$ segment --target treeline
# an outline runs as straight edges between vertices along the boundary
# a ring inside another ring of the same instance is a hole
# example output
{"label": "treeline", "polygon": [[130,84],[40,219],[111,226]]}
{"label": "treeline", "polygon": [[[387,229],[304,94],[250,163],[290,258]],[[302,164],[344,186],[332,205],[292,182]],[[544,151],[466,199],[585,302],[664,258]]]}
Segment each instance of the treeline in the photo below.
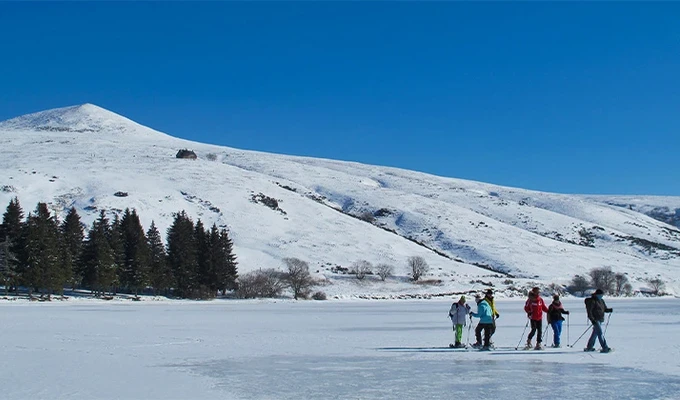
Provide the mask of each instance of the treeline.
{"label": "treeline", "polygon": [[200,220],[195,223],[182,211],[175,214],[172,225],[168,228],[165,246],[154,221],[145,233],[135,210],[126,209],[120,218],[117,213],[111,221],[103,210],[87,232],[75,208],[71,208],[61,223],[49,210],[45,203],[41,203],[25,218],[18,199],[14,198],[7,206],[0,229],[0,284],[4,286],[6,294],[12,290],[18,292],[20,287],[26,288],[31,296],[38,292],[43,297],[63,293],[65,287],[88,289],[98,296],[108,293],[132,293],[149,292],[186,298],[210,298],[221,292],[236,289],[237,265],[232,243],[227,231],[216,226],[206,229]]}

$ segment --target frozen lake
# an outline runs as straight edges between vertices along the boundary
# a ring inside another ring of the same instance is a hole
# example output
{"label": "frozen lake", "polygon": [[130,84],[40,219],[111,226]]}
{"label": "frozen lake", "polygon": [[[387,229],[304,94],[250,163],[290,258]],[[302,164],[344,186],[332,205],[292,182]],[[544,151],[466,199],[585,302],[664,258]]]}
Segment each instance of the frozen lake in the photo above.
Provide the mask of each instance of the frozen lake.
{"label": "frozen lake", "polygon": [[[64,302],[0,304],[1,338],[0,381],[3,399],[187,399],[212,397],[223,399],[450,399],[455,397],[478,398],[490,396],[505,399],[545,398],[652,399],[678,399],[680,395],[680,299],[642,300],[608,300],[614,309],[606,338],[615,351],[611,354],[583,353],[587,335],[573,347],[540,351],[515,351],[526,323],[522,300],[499,300],[498,308],[501,315],[494,341],[500,350],[492,352],[456,351],[445,348],[454,339],[447,313],[452,301],[417,301],[239,302],[235,301],[136,303]],[[564,301],[567,309],[573,310],[569,323],[569,345],[587,328],[582,299]],[[565,322],[562,344],[567,345],[567,326]]]}

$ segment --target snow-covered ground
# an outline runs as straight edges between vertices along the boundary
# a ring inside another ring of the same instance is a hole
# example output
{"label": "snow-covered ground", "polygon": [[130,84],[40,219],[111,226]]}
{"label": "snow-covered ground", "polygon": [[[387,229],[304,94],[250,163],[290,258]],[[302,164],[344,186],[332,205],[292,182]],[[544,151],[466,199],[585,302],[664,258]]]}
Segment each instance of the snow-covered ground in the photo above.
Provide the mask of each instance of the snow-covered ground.
{"label": "snow-covered ground", "polygon": [[[468,291],[476,281],[493,282],[496,288],[504,289],[507,277],[481,268],[485,266],[526,279],[565,284],[576,274],[586,274],[591,268],[604,267],[627,274],[635,290],[645,288],[647,280],[658,276],[667,282],[667,292],[680,294],[680,229],[644,214],[659,209],[672,215],[680,210],[680,197],[637,196],[633,197],[566,195],[525,190],[386,167],[339,161],[263,153],[187,141],[154,130],[91,104],[38,112],[0,123],[0,208],[17,196],[26,213],[34,210],[37,202],[45,202],[62,219],[67,209],[74,206],[89,225],[103,209],[110,215],[128,207],[136,209],[146,230],[153,219],[162,233],[171,224],[173,213],[184,209],[195,221],[200,218],[206,227],[215,223],[230,230],[241,273],[261,268],[281,268],[284,257],[295,257],[307,261],[315,275],[330,284],[323,289],[330,295],[342,297]],[[368,280],[362,283],[332,271],[335,266],[347,268],[357,260],[394,265],[397,277],[385,283]],[[407,282],[406,261],[409,256],[422,256],[432,268],[426,279],[442,282],[432,286],[418,286]],[[252,200],[260,194],[278,201],[279,211]],[[196,151],[198,160],[174,158],[183,147]],[[356,218],[372,214],[372,224]]]}
{"label": "snow-covered ground", "polygon": [[[454,339],[447,315],[451,300],[296,302],[292,301],[132,302],[110,303],[74,300],[66,302],[36,303],[1,302],[0,383],[3,399],[200,399],[449,399],[454,398],[677,399],[680,392],[680,299],[639,299],[607,300],[614,309],[606,336],[614,350],[613,354],[583,353],[586,336],[573,348],[550,349],[543,351],[515,351],[526,322],[521,300],[498,300],[500,316],[495,342],[501,350],[490,352],[458,352],[445,347]],[[569,299],[564,306],[572,311],[562,342],[572,344],[586,327],[582,299]]]}

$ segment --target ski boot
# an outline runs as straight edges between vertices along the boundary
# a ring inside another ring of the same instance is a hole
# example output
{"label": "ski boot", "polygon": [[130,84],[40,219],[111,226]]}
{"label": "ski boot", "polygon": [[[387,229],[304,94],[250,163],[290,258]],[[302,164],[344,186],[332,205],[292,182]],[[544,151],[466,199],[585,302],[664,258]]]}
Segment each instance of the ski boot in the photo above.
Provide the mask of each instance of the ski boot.
{"label": "ski boot", "polygon": [[466,346],[460,342],[456,342],[454,345],[454,348],[465,348]]}
{"label": "ski boot", "polygon": [[534,350],[543,350],[544,348],[541,343],[537,343],[535,347],[534,346]]}
{"label": "ski boot", "polygon": [[609,347],[605,347],[607,348],[603,348],[599,351],[602,353],[608,353],[612,351],[613,350]]}
{"label": "ski boot", "polygon": [[584,352],[594,352],[595,350],[595,348],[590,347],[586,347],[585,349],[584,347]]}
{"label": "ski boot", "polygon": [[477,342],[473,344],[472,343],[471,347],[479,349],[482,348],[482,343],[478,342]]}
{"label": "ski boot", "polygon": [[524,348],[525,350],[529,350],[533,348],[533,346],[531,342],[531,340],[528,340]]}

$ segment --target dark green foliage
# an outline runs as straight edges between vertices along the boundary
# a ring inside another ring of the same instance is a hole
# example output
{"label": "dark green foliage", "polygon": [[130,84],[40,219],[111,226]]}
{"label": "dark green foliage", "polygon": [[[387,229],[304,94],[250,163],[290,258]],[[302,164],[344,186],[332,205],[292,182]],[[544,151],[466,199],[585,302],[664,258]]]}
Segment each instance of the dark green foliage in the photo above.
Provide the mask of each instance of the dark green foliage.
{"label": "dark green foliage", "polygon": [[83,269],[80,261],[83,249],[84,231],[84,227],[75,208],[72,207],[68,212],[60,228],[61,238],[60,242],[61,246],[61,265],[66,281],[70,283],[73,288],[77,287],[82,283]]}
{"label": "dark green foliage", "polygon": [[42,293],[51,293],[56,290],[61,291],[65,282],[65,278],[60,266],[60,259],[59,232],[57,222],[51,215],[45,203],[38,203],[35,212],[28,215],[24,230],[24,243],[26,255],[26,263],[24,273],[25,282],[28,287],[37,289]]}
{"label": "dark green foliage", "polygon": [[236,258],[233,252],[233,243],[229,237],[228,232],[224,229],[219,232],[217,226],[213,223],[209,236],[209,246],[210,262],[212,267],[211,272],[211,278],[215,289],[224,293],[228,290],[232,290],[236,289],[237,270],[237,265]]}
{"label": "dark green foliage", "polygon": [[111,227],[103,209],[99,217],[93,224],[85,241],[82,256],[82,263],[84,270],[83,285],[90,288],[96,292],[104,293],[106,289],[110,289],[114,284],[116,277],[115,261],[113,251],[109,243],[109,239]]}
{"label": "dark green foliage", "polygon": [[194,233],[196,249],[196,257],[197,267],[198,283],[204,293],[211,290],[209,289],[214,289],[212,282],[213,282],[213,268],[211,260],[209,260],[209,238],[207,233],[201,220],[200,219],[195,223]]}
{"label": "dark green foliage", "polygon": [[198,277],[198,269],[196,253],[197,250],[194,232],[194,225],[191,219],[186,215],[185,211],[181,211],[180,213],[176,213],[173,223],[168,230],[167,239],[167,255],[168,264],[173,273],[175,280],[175,294],[181,297],[191,297],[193,293],[199,286]]}
{"label": "dark green foliage", "polygon": [[126,209],[124,214],[120,223],[120,231],[122,242],[123,254],[122,267],[120,270],[120,284],[125,288],[132,291],[136,294],[148,284],[149,280],[149,250],[145,234],[139,218],[135,210]]}
{"label": "dark green foliage", "polygon": [[17,270],[18,259],[12,250],[12,242],[6,238],[4,240],[0,239],[0,283],[5,287],[5,294],[7,296],[10,286],[15,285],[18,277]]}
{"label": "dark green foliage", "polygon": [[154,290],[154,294],[161,292],[167,292],[170,288],[174,279],[170,268],[167,263],[165,248],[162,241],[161,236],[153,220],[147,232],[147,243],[149,251],[149,277],[150,283]]}
{"label": "dark green foliage", "polygon": [[116,288],[121,284],[121,275],[124,269],[125,257],[123,237],[121,225],[121,221],[117,214],[114,214],[114,218],[110,226],[107,237],[111,248],[114,262],[114,279],[111,285],[114,293],[116,292]]}

